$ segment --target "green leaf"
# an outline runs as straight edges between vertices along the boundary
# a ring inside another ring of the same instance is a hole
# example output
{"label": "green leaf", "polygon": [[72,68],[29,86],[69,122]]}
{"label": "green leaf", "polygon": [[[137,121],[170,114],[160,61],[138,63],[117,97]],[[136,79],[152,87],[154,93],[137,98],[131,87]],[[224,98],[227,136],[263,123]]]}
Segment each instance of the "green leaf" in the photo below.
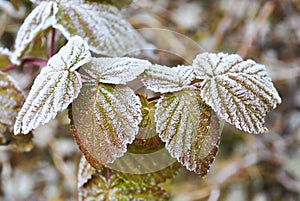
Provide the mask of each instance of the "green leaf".
{"label": "green leaf", "polygon": [[126,151],[127,144],[132,143],[138,131],[138,125],[141,120],[141,104],[138,98],[130,88],[125,86],[119,86],[97,83],[99,82],[87,82],[83,84],[81,92],[72,105],[73,121],[75,127],[73,130],[74,136],[80,149],[84,154],[87,160],[96,168],[101,164],[104,164],[112,162],[117,158],[122,156]]}
{"label": "green leaf", "polygon": [[152,64],[146,60],[137,59],[133,58],[125,57],[121,57],[119,58],[92,58],[91,62],[82,67],[82,72],[90,76],[98,81],[102,83],[115,84],[125,84],[128,82],[133,80],[139,75],[147,68]]}
{"label": "green leaf", "polygon": [[145,70],[142,81],[147,88],[155,92],[159,92],[162,93],[179,91],[187,87],[191,82],[194,78],[194,69],[190,66],[179,66],[171,68],[166,66],[156,65],[154,65],[150,67],[151,68]]}
{"label": "green leaf", "polygon": [[267,113],[281,103],[281,99],[265,69],[265,66],[256,63],[252,60],[248,60],[244,61],[239,55],[233,54],[228,54],[220,53],[216,54],[210,53],[204,53],[197,56],[193,63],[198,80],[199,79],[204,80],[201,84],[201,93],[200,95],[205,102],[212,107],[215,112],[223,119],[234,126],[243,131],[257,134],[265,132],[264,119]]}
{"label": "green leaf", "polygon": [[20,59],[34,39],[39,36],[42,32],[51,27],[53,19],[53,8],[54,2],[48,1],[50,2],[42,2],[29,14],[20,28],[17,34],[17,36],[15,42],[15,51],[11,59],[12,62],[18,64]]}
{"label": "green leaf", "polygon": [[0,138],[2,138],[2,143],[6,143],[5,137],[5,133],[8,132],[13,132],[13,128],[15,121],[15,119],[18,113],[22,106],[25,99],[21,90],[17,87],[15,83],[16,83],[9,75],[0,71],[0,125]]}
{"label": "green leaf", "polygon": [[[145,174],[128,174],[130,173],[114,171],[115,174],[123,180],[127,182],[131,182],[142,186],[142,185],[147,186],[152,185],[154,186],[164,182],[168,179],[175,177],[182,165],[176,161],[174,163],[169,166],[168,166],[163,169],[153,172]],[[135,164],[137,165],[141,165],[143,164],[137,163]],[[154,161],[152,162],[156,162],[158,161]]]}
{"label": "green leaf", "polygon": [[169,200],[168,196],[164,190],[158,186],[142,186],[129,182],[125,182],[117,176],[113,175],[108,179],[107,179],[101,175],[94,175],[84,187],[79,189],[78,198],[79,201],[95,200],[110,201],[114,200],[131,201],[138,201],[142,200],[147,201],[164,201]]}
{"label": "green leaf", "polygon": [[146,44],[145,40],[134,30],[128,22],[123,19],[119,11],[116,7],[108,5],[87,2],[85,3],[81,3],[77,1],[63,1],[55,4],[54,11],[55,18],[53,26],[62,32],[65,37],[69,38],[75,35],[78,35],[84,38],[88,43],[92,51],[98,54],[102,54],[110,56],[122,56],[128,53],[144,48]]}
{"label": "green leaf", "polygon": [[23,133],[25,134],[41,125],[45,124],[55,117],[57,113],[67,108],[70,103],[78,96],[82,84],[80,75],[75,70],[90,60],[90,53],[86,42],[79,37],[72,37],[69,41],[60,51],[49,60],[47,66],[42,69],[40,73],[36,78],[27,98],[17,117],[14,129],[15,134]]}
{"label": "green leaf", "polygon": [[156,125],[156,129],[162,140],[166,143],[166,147],[170,154],[186,167],[188,170],[196,172],[202,176],[206,175],[215,156],[218,148],[220,136],[218,119],[212,114],[211,108],[204,103],[199,96],[199,91],[195,89],[186,89],[176,93],[165,95],[158,101],[155,115]]}

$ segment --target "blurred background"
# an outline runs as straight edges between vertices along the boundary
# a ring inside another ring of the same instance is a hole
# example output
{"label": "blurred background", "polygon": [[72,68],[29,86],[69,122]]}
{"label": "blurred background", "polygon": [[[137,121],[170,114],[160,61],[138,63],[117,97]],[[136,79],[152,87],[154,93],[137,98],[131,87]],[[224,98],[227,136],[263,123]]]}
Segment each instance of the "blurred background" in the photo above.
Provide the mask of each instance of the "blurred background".
{"label": "blurred background", "polygon": [[[255,135],[243,133],[225,124],[221,138],[220,149],[209,173],[205,179],[182,168],[177,176],[163,184],[173,201],[300,201],[300,0],[279,0],[275,1],[249,0],[135,0],[133,5],[123,10],[125,18],[151,42],[164,51],[157,51],[155,62],[167,65],[189,64],[196,55],[204,51],[238,53],[243,57],[264,64],[282,98],[282,105],[267,115],[266,124],[270,133],[262,135]],[[64,200],[76,200],[76,174],[78,162],[81,155],[69,130],[69,122],[66,111],[48,124],[38,129],[33,132],[33,142],[8,146],[0,146],[0,168],[1,172],[0,189],[0,200],[10,201],[37,200],[57,201]],[[14,40],[19,27],[32,8],[32,4],[28,1],[14,0],[8,1],[0,0],[0,46],[12,49]],[[28,91],[34,72],[27,72],[27,76],[14,75],[24,84],[23,88]],[[38,57],[46,57],[46,52],[38,52]],[[8,62],[4,58],[0,58],[2,67]],[[15,149],[30,150],[29,152],[20,153]],[[158,28],[149,30],[144,28]],[[164,32],[160,29],[169,30]]]}

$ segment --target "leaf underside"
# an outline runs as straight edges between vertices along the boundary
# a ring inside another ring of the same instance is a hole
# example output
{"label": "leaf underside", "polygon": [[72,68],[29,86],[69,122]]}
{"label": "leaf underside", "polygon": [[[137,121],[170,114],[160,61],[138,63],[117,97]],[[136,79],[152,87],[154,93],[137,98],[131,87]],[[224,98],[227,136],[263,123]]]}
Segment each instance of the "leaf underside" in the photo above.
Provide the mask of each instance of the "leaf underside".
{"label": "leaf underside", "polygon": [[55,4],[54,12],[55,18],[53,25],[56,28],[61,31],[66,38],[70,38],[71,36],[78,35],[84,38],[89,44],[91,51],[96,52],[94,53],[110,56],[122,56],[130,52],[133,52],[145,47],[146,43],[142,38],[121,15],[119,10],[113,6],[88,2],[82,3],[65,1]]}
{"label": "leaf underside", "polygon": [[52,2],[41,2],[27,17],[22,25],[19,30],[15,41],[15,51],[13,54],[11,59],[13,63],[19,63],[19,59],[23,56],[25,52],[34,39],[39,36],[42,32],[51,27],[53,18],[53,7],[54,3]]}
{"label": "leaf underside", "polygon": [[241,130],[250,133],[256,133],[254,134],[264,133],[264,120],[266,113],[275,108],[281,101],[281,99],[272,83],[271,79],[268,75],[263,65],[257,64],[252,60],[243,61],[240,56],[233,54],[230,55],[222,53],[215,54],[209,53],[204,53],[197,56],[197,57],[193,62],[197,78],[203,79],[201,90],[201,96],[204,101],[213,108],[213,109],[220,117]]}
{"label": "leaf underside", "polygon": [[81,72],[90,76],[98,81],[102,83],[115,84],[125,84],[128,82],[133,80],[139,75],[147,68],[152,64],[146,60],[143,60],[134,58],[124,57],[118,58],[94,58],[87,64],[82,67]]}
{"label": "leaf underside", "polygon": [[170,154],[186,167],[188,170],[196,172],[202,176],[206,175],[217,152],[220,138],[219,126],[219,122],[215,115],[213,115],[211,108],[204,103],[199,96],[199,91],[195,89],[186,89],[176,93],[162,96],[158,103],[155,115],[156,125],[156,129],[162,140],[166,143],[166,147]]}
{"label": "leaf underside", "polygon": [[118,86],[92,82],[88,83],[84,83],[80,94],[72,105],[73,120],[75,132],[73,132],[78,145],[85,155],[86,159],[96,168],[101,164],[111,163],[117,158],[122,156],[126,151],[127,144],[132,143],[138,131],[138,125],[141,120],[141,114],[140,110],[141,106],[138,98],[131,89],[125,86]]}
{"label": "leaf underside", "polygon": [[183,89],[189,85],[194,78],[193,68],[190,66],[179,66],[171,68],[166,66],[156,65],[152,65],[150,68],[145,70],[142,81],[147,88],[155,92],[159,92],[162,93],[179,91]]}
{"label": "leaf underside", "polygon": [[16,119],[16,122],[14,128],[14,133],[17,134],[21,133],[25,134],[41,125],[45,124],[55,117],[57,113],[67,108],[70,103],[78,96],[82,84],[80,75],[74,70],[90,60],[90,53],[87,44],[80,37],[72,37],[69,41],[60,51],[49,60],[47,66],[42,69],[40,73],[36,78],[27,98]]}

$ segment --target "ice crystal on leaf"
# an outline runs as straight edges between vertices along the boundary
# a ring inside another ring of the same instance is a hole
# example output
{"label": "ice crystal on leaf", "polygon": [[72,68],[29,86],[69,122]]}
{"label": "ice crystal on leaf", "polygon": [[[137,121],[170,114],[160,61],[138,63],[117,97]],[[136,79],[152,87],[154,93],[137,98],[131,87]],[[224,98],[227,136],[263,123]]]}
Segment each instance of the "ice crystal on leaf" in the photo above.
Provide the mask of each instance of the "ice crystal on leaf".
{"label": "ice crystal on leaf", "polygon": [[90,60],[90,54],[87,43],[82,38],[75,36],[69,40],[69,42],[55,55],[49,60],[47,66],[42,69],[40,73],[36,78],[27,98],[17,117],[14,129],[15,134],[23,133],[25,134],[41,125],[45,124],[55,117],[57,113],[67,108],[70,103],[78,96],[82,84],[80,75],[74,70]]}
{"label": "ice crystal on leaf", "polygon": [[121,15],[119,10],[114,6],[90,2],[83,2],[63,1],[55,4],[54,9],[54,15],[55,17],[53,26],[62,32],[65,37],[69,38],[77,34],[87,40],[91,50],[96,53],[112,56],[121,56],[129,52],[135,51],[145,47],[147,43],[142,38]]}
{"label": "ice crystal on leaf", "polygon": [[228,54],[220,53],[216,54],[210,53],[204,53],[197,56],[193,63],[193,64],[197,78],[203,80],[201,88],[201,97],[220,117],[236,127],[246,132],[258,134],[264,132],[264,118],[267,112],[275,108],[281,101],[281,99],[265,69],[265,65],[258,64],[251,60],[244,61],[239,55],[233,54]]}
{"label": "ice crystal on leaf", "polygon": [[0,137],[6,133],[4,132],[13,132],[13,126],[15,122],[15,119],[19,111],[20,110],[25,99],[21,91],[16,85],[14,80],[7,74],[0,71],[0,124]]}
{"label": "ice crystal on leaf", "polygon": [[165,66],[157,65],[153,65],[148,69],[144,72],[142,81],[147,88],[155,92],[165,93],[166,92],[172,92],[179,91],[183,89],[189,85],[194,78],[193,68],[190,66],[179,66],[172,68]]}
{"label": "ice crystal on leaf", "polygon": [[88,75],[102,83],[117,84],[125,84],[128,82],[133,80],[139,75],[147,68],[152,64],[146,60],[124,57],[119,58],[92,58],[92,60],[82,68]]}
{"label": "ice crystal on leaf", "polygon": [[118,86],[100,83],[96,82],[88,82],[84,83],[80,94],[76,100],[72,103],[73,123],[74,123],[73,132],[76,140],[79,147],[85,155],[87,160],[96,168],[104,164],[112,162],[117,158],[122,156],[126,151],[127,144],[132,143],[138,131],[138,125],[141,120],[141,104],[139,99],[129,87],[119,85]]}
{"label": "ice crystal on leaf", "polygon": [[210,107],[208,106],[200,99],[198,90],[189,88],[173,94],[165,95],[158,101],[155,115],[156,125],[156,129],[160,137],[167,144],[165,145],[172,157],[176,158],[181,163],[189,170],[196,172],[202,176],[206,175],[217,152],[220,136],[218,119],[214,116]]}
{"label": "ice crystal on leaf", "polygon": [[11,59],[13,63],[19,63],[19,58],[23,56],[24,53],[35,38],[39,36],[40,32],[41,33],[50,27],[51,27],[53,18],[53,7],[54,3],[52,2],[41,2],[27,17],[22,25],[19,30],[15,41],[15,50],[13,54]]}

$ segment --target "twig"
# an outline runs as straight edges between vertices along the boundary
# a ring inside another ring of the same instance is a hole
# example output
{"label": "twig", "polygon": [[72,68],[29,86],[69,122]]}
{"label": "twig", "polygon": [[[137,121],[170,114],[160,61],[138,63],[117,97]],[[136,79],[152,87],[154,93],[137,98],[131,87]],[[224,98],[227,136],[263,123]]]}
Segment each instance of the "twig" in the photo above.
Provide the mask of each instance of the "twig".
{"label": "twig", "polygon": [[0,70],[0,71],[5,72],[6,72],[13,69],[23,65],[30,64],[40,66],[46,66],[48,61],[47,60],[39,59],[29,58],[25,58],[21,60],[21,64],[20,65],[12,64],[9,65],[1,69]]}
{"label": "twig", "polygon": [[52,30],[51,40],[50,53],[50,57],[52,57],[55,53],[55,41],[56,31],[53,27]]}

